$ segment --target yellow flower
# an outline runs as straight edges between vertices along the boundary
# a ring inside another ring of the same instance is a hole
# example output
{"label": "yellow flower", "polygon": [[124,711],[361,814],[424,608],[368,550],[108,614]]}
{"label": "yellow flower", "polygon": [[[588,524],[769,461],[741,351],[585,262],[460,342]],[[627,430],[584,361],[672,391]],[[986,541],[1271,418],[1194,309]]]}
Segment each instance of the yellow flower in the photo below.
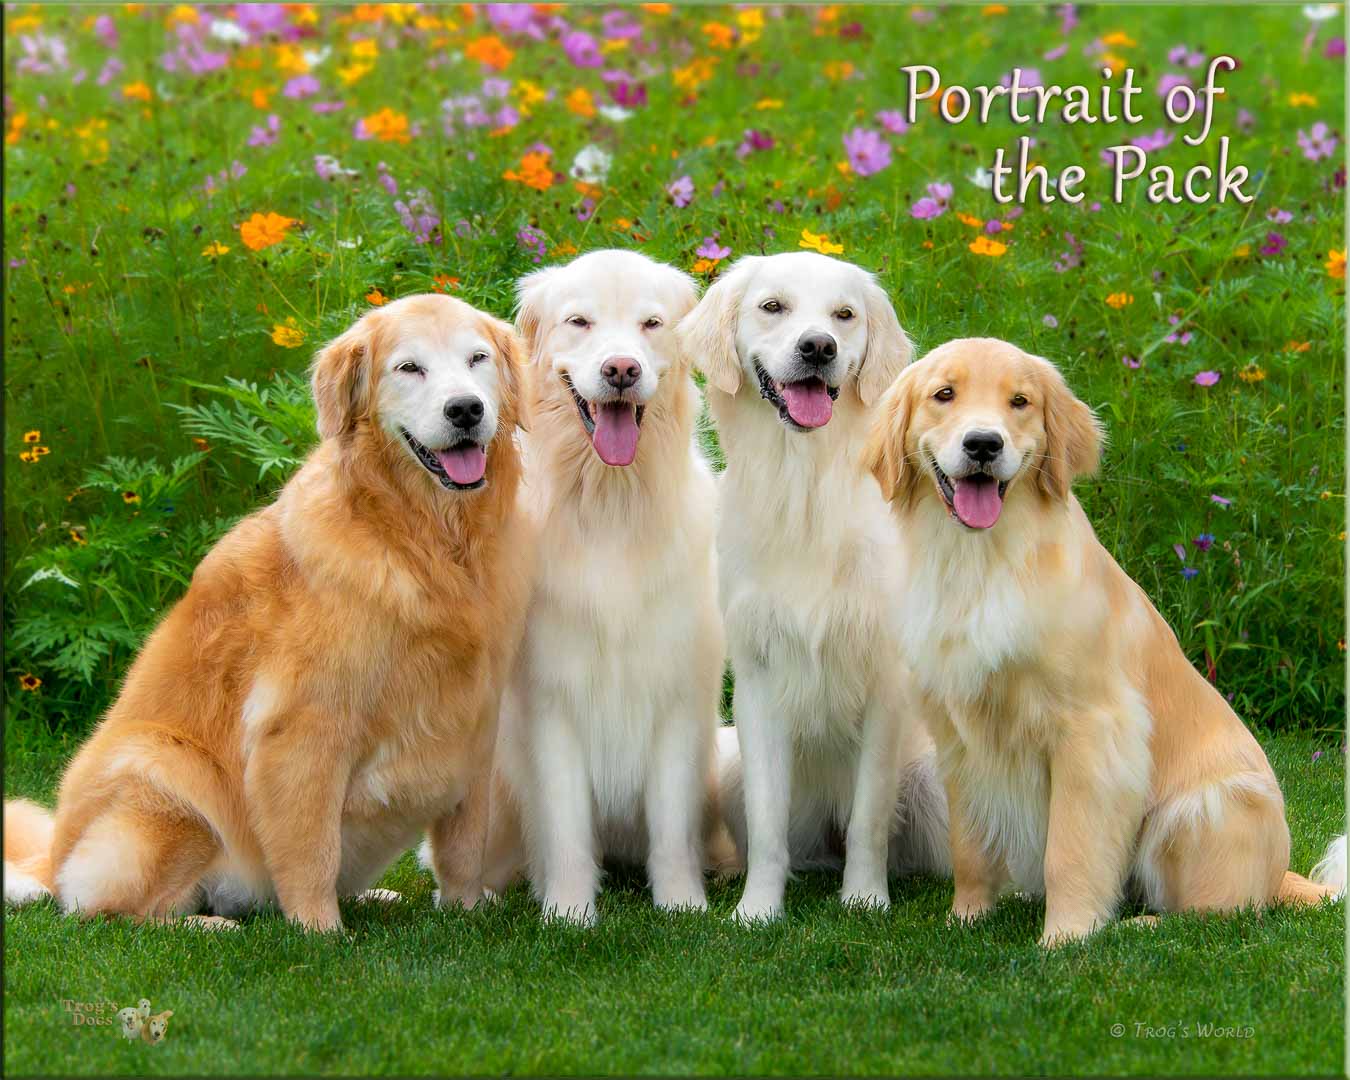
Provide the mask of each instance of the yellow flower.
{"label": "yellow flower", "polygon": [[42,680],[36,676],[30,673],[26,673],[19,677],[19,684],[24,691],[31,692],[37,691],[42,686]]}
{"label": "yellow flower", "polygon": [[969,250],[974,254],[992,257],[1001,257],[1008,250],[1007,245],[983,235],[979,235],[968,246]]}
{"label": "yellow flower", "polygon": [[1234,249],[1234,254],[1236,257],[1243,258],[1247,257],[1250,253],[1251,248],[1249,244],[1243,244]]}
{"label": "yellow flower", "polygon": [[293,317],[287,319],[285,324],[274,324],[270,337],[274,344],[284,348],[299,348],[304,342],[306,336],[296,323]]}
{"label": "yellow flower", "polygon": [[275,245],[284,239],[290,226],[297,224],[296,220],[271,212],[264,214],[255,212],[249,219],[240,225],[241,240],[250,250],[257,251]]}
{"label": "yellow flower", "polygon": [[547,100],[547,92],[535,83],[522,79],[517,84],[512,92],[517,99],[520,111],[525,116],[530,115],[533,106]]}
{"label": "yellow flower", "polygon": [[1108,295],[1105,299],[1106,304],[1114,309],[1118,310],[1133,303],[1134,299],[1133,295],[1126,292],[1116,292]]}
{"label": "yellow flower", "polygon": [[957,212],[955,216],[964,224],[976,228],[983,228],[985,223],[980,219],[968,214],[961,212]]}
{"label": "yellow flower", "polygon": [[1001,4],[989,4],[982,9],[982,13],[986,16],[997,16],[1006,14],[1009,11],[1007,5]]}
{"label": "yellow flower", "polygon": [[1123,31],[1117,30],[1104,35],[1101,39],[1102,43],[1109,46],[1118,47],[1134,47],[1138,43]]}
{"label": "yellow flower", "polygon": [[87,545],[87,540],[80,532],[73,528],[69,530],[69,535],[72,542],[76,544],[76,546],[83,546]]}
{"label": "yellow flower", "polygon": [[831,242],[826,234],[816,234],[804,228],[799,241],[799,248],[814,250],[820,253],[828,255],[833,254],[842,254],[845,250],[843,244]]}
{"label": "yellow flower", "polygon": [[352,44],[351,54],[355,60],[374,60],[378,55],[379,49],[377,40],[371,38],[357,40]]}
{"label": "yellow flower", "polygon": [[23,130],[27,123],[28,117],[26,112],[16,112],[10,117],[8,129],[5,136],[6,145],[13,145],[20,141]]}
{"label": "yellow flower", "polygon": [[382,306],[388,302],[388,299],[377,286],[365,295],[365,299],[374,306]]}
{"label": "yellow flower", "polygon": [[780,99],[775,99],[765,98],[756,102],[754,107],[760,111],[782,109],[784,102]]}
{"label": "yellow flower", "polygon": [[198,436],[192,438],[192,443],[197,450],[205,453],[210,451],[211,447],[208,440],[202,437]]}
{"label": "yellow flower", "polygon": [[735,30],[731,27],[721,23],[709,22],[702,25],[702,30],[707,39],[710,47],[724,49],[731,49],[735,40]]}
{"label": "yellow flower", "polygon": [[1346,250],[1339,251],[1332,249],[1329,253],[1329,259],[1324,265],[1329,275],[1336,279],[1344,279],[1346,272]]}
{"label": "yellow flower", "polygon": [[672,77],[677,87],[691,93],[695,91],[712,77],[717,61],[715,57],[696,57],[685,67],[672,69]]}
{"label": "yellow flower", "polygon": [[720,260],[704,258],[699,258],[691,267],[692,273],[703,274],[708,273],[716,268]]}
{"label": "yellow flower", "polygon": [[141,503],[141,498],[137,492],[129,490],[122,492],[122,498],[125,504],[132,505]]}
{"label": "yellow flower", "polygon": [[180,24],[196,25],[199,21],[200,17],[197,11],[191,5],[177,5],[172,10],[166,20],[166,24],[171,27]]}
{"label": "yellow flower", "polygon": [[1238,377],[1243,381],[1250,384],[1262,381],[1266,378],[1266,373],[1254,360],[1239,370]]}
{"label": "yellow flower", "polygon": [[408,117],[386,107],[360,121],[362,128],[368,137],[374,137],[381,141],[406,143],[411,140]]}
{"label": "yellow flower", "polygon": [[35,451],[22,451],[19,455],[20,460],[26,464],[36,463],[38,456]]}
{"label": "yellow flower", "polygon": [[849,61],[830,61],[825,64],[823,70],[826,77],[833,81],[840,81],[851,77],[855,70],[854,64]]}
{"label": "yellow flower", "polygon": [[595,116],[597,111],[591,92],[584,88],[577,88],[570,92],[565,99],[565,104],[569,111],[580,117],[587,118]]}
{"label": "yellow flower", "polygon": [[349,86],[360,80],[373,69],[373,65],[368,63],[354,63],[347,66],[336,69],[336,73],[343,84]]}
{"label": "yellow flower", "polygon": [[1289,95],[1288,100],[1288,104],[1292,107],[1317,106],[1319,100],[1314,96],[1304,92],[1296,92]]}
{"label": "yellow flower", "polygon": [[203,257],[214,259],[227,253],[231,250],[230,247],[219,242],[213,242],[205,247],[201,253]]}
{"label": "yellow flower", "polygon": [[152,98],[152,90],[143,80],[123,85],[122,92],[124,97],[131,100],[139,100],[143,102],[149,102]]}
{"label": "yellow flower", "polygon": [[50,454],[50,448],[44,445],[36,445],[31,452],[35,457],[41,457]]}
{"label": "yellow flower", "polygon": [[40,430],[31,430],[23,434],[23,442],[29,444],[37,443],[41,441],[41,434]]}

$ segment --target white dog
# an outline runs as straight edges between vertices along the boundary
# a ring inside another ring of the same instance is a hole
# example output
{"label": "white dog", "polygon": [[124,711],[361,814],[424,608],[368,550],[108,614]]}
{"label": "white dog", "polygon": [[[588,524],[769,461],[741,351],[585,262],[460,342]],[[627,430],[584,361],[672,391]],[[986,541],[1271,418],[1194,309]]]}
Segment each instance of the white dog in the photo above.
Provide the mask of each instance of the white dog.
{"label": "white dog", "polygon": [[896,540],[878,484],[858,462],[872,404],[913,354],[885,292],[867,273],[850,264],[808,252],[740,259],[678,328],[685,350],[707,375],[709,404],[729,463],[721,483],[722,514],[718,533],[721,597],[736,680],[734,707],[740,754],[722,736],[721,802],[741,852],[748,852],[748,879],[736,916],[745,921],[779,916],[789,869],[832,862],[832,834],[843,830],[846,850],[842,899],[887,907],[889,868],[948,872],[946,813],[929,738],[922,728],[909,724],[905,672],[891,626],[898,600]]}
{"label": "white dog", "polygon": [[523,644],[502,713],[497,760],[501,780],[494,805],[485,881],[500,889],[520,867],[521,826],[530,876],[546,912],[588,923],[594,919],[600,856],[646,862],[655,902],[662,907],[704,908],[703,833],[716,816],[709,807],[713,744],[724,659],[724,640],[717,606],[714,537],[716,485],[692,437],[700,401],[673,327],[697,302],[696,286],[685,274],[635,253],[610,250],[589,253],[562,267],[534,271],[520,282],[518,321],[534,365],[535,408],[523,500],[537,526],[537,577]]}

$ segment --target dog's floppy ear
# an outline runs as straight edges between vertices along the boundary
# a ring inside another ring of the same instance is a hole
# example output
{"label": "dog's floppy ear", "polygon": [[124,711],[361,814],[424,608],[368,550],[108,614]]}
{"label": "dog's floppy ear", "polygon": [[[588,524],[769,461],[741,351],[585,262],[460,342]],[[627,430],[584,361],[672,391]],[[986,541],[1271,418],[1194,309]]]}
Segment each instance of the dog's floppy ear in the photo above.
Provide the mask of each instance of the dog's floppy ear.
{"label": "dog's floppy ear", "polygon": [[370,318],[368,314],[324,347],[316,356],[311,371],[311,385],[316,408],[318,433],[324,439],[337,437],[349,431],[360,417],[368,411],[369,365],[373,348]]}
{"label": "dog's floppy ear", "polygon": [[1046,448],[1038,471],[1037,484],[1045,494],[1056,499],[1066,499],[1074,478],[1095,472],[1099,464],[1104,436],[1100,422],[1094,412],[1071,391],[1059,370],[1047,360],[1040,359]]}
{"label": "dog's floppy ear", "polygon": [[500,357],[499,373],[501,382],[503,414],[523,430],[529,431],[529,389],[525,350],[521,338],[510,324],[489,315],[486,320],[489,335]]}
{"label": "dog's floppy ear", "polygon": [[531,362],[539,360],[539,341],[545,305],[545,295],[550,281],[559,268],[549,267],[528,273],[517,282],[517,306],[515,324],[524,342],[526,357]]}
{"label": "dog's floppy ear", "polygon": [[678,332],[683,350],[714,387],[728,394],[734,394],[740,384],[741,370],[735,339],[736,324],[741,301],[759,256],[748,256],[740,259],[716,282],[710,287],[696,307],[679,323]]}
{"label": "dog's floppy ear", "polygon": [[872,275],[867,274],[864,289],[867,326],[867,346],[857,377],[857,390],[863,405],[870,406],[893,382],[899,373],[912,362],[914,352],[912,343],[902,328],[888,295]]}
{"label": "dog's floppy ear", "polygon": [[902,506],[908,503],[917,485],[920,471],[909,463],[906,449],[912,412],[911,378],[906,370],[892,384],[880,399],[861,458],[862,465],[876,478],[884,498],[889,502],[899,501]]}

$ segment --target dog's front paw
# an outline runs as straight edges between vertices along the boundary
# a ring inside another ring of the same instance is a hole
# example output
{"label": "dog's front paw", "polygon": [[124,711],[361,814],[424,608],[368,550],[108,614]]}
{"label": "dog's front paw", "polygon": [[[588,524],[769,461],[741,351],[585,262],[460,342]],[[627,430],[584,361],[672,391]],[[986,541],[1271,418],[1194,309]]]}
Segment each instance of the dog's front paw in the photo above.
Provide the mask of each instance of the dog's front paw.
{"label": "dog's front paw", "polygon": [[673,880],[653,879],[653,900],[656,906],[664,910],[707,910],[706,894],[702,878],[689,876]]}
{"label": "dog's front paw", "polygon": [[597,918],[594,901],[581,898],[546,898],[543,903],[543,910],[545,919],[574,925],[578,927],[587,928],[594,926]]}
{"label": "dog's front paw", "polygon": [[971,924],[987,915],[995,906],[993,900],[983,897],[963,897],[959,895],[955,898],[946,921],[949,926],[962,926]]}
{"label": "dog's front paw", "polygon": [[738,923],[745,926],[764,925],[781,918],[783,914],[782,900],[775,900],[765,897],[746,896],[743,897],[735,910],[733,918]]}
{"label": "dog's front paw", "polygon": [[1047,923],[1038,943],[1042,948],[1051,949],[1087,938],[1097,927],[1096,922],[1067,921],[1052,925]]}
{"label": "dog's front paw", "polygon": [[847,890],[841,893],[841,902],[847,907],[869,910],[884,911],[888,910],[890,906],[890,900],[887,889],[881,888]]}
{"label": "dog's front paw", "polygon": [[433,904],[439,910],[472,910],[487,899],[484,889],[480,886],[467,884],[450,888],[438,889],[433,892]]}

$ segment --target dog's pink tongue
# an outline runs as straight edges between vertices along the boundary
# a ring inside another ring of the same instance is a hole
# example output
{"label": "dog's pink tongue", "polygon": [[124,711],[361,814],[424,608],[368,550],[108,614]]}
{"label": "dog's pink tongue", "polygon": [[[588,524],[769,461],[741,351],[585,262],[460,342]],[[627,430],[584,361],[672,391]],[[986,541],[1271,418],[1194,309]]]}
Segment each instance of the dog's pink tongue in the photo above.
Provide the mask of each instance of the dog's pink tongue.
{"label": "dog's pink tongue", "polygon": [[440,464],[452,481],[462,485],[472,485],[483,479],[486,465],[486,455],[483,448],[475,444],[468,444],[454,448],[434,452]]}
{"label": "dog's pink tongue", "polygon": [[954,509],[961,522],[971,528],[986,529],[994,525],[1001,513],[1002,501],[997,480],[987,476],[972,476],[955,481]]}
{"label": "dog's pink tongue", "polygon": [[832,402],[825,384],[821,379],[813,378],[784,384],[782,394],[790,416],[795,423],[804,428],[814,428],[821,427],[828,423],[832,415]]}
{"label": "dog's pink tongue", "polygon": [[635,406],[625,403],[610,403],[598,406],[595,415],[595,429],[593,435],[593,446],[600,458],[607,464],[613,466],[628,466],[635,458],[639,434]]}

